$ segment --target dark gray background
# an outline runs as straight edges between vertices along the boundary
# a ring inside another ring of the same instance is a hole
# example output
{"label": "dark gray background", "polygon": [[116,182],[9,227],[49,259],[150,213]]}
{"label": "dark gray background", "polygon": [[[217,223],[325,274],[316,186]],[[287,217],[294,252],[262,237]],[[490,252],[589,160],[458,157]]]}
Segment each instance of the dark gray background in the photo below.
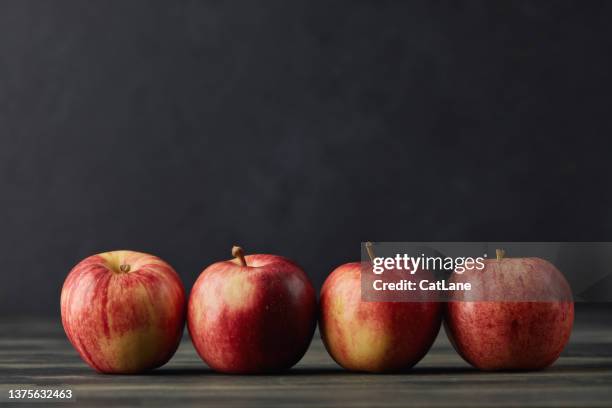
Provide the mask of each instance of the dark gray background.
{"label": "dark gray background", "polygon": [[396,241],[456,240],[547,241],[612,240],[612,201],[609,138],[612,133],[610,109],[612,58],[611,3],[601,1],[434,1],[412,2],[364,1],[104,1],[0,1],[0,266],[0,314],[57,314],[61,284],[72,266],[87,255],[120,247],[150,252],[165,258],[179,271],[188,290],[204,266],[229,256],[231,244],[241,243],[248,251],[278,253],[294,259],[304,267],[317,287],[336,265],[359,258],[361,240]]}

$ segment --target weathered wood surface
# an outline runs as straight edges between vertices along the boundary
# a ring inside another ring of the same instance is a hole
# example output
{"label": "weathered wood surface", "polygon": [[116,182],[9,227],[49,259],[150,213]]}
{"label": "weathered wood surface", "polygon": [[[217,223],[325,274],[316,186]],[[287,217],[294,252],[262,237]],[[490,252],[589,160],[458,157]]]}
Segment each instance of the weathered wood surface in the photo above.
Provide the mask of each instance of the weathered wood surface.
{"label": "weathered wood surface", "polygon": [[259,376],[233,376],[216,374],[204,366],[186,336],[174,358],[165,366],[147,375],[131,376],[113,376],[96,374],[81,361],[68,343],[58,321],[0,319],[0,389],[4,393],[10,388],[25,384],[72,388],[78,403],[71,406],[197,406],[284,406],[299,407],[309,405],[346,407],[395,406],[428,406],[443,407],[466,406],[540,406],[560,407],[593,406],[612,407],[612,328],[609,309],[601,308],[579,311],[570,345],[554,366],[542,372],[526,372],[483,373],[472,369],[457,356],[442,331],[432,350],[418,366],[406,374],[372,375],[342,371],[328,356],[317,333],[305,358],[288,374]]}

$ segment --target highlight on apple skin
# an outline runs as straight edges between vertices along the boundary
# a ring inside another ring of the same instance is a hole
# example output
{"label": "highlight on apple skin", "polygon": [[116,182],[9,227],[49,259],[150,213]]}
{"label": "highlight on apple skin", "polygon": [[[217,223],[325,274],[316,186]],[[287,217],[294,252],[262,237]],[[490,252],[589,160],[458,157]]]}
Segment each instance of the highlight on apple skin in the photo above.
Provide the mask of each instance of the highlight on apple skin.
{"label": "highlight on apple skin", "polygon": [[162,366],[173,356],[179,344],[184,329],[186,297],[183,285],[178,275],[171,266],[156,256],[132,251],[120,250],[93,255],[78,263],[70,272],[64,283],[61,294],[61,308],[62,324],[69,340],[84,361],[98,372],[121,374],[139,373]]}
{"label": "highlight on apple skin", "polygon": [[302,358],[311,342],[315,330],[317,305],[315,292],[307,276],[299,266],[289,259],[274,255],[245,255],[240,247],[234,247],[232,251],[233,259],[212,264],[203,271],[194,285],[189,298],[187,319],[190,336],[197,352],[207,365],[217,371],[227,373],[271,373],[289,369]]}
{"label": "highlight on apple skin", "polygon": [[[403,371],[412,367],[426,355],[438,334],[441,325],[442,305],[435,301],[388,302],[364,302],[361,298],[361,262],[354,262],[342,265],[335,269],[325,281],[321,290],[319,327],[324,345],[331,356],[339,365],[348,370],[379,373]],[[374,254],[368,249],[372,258]]]}
{"label": "highlight on apple skin", "polygon": [[[505,258],[504,250],[497,250],[497,259],[485,260],[485,269],[459,275],[453,274],[451,280],[472,282],[474,299],[490,299],[472,301],[456,300],[448,302],[445,311],[445,330],[456,351],[469,363],[480,370],[538,370],[549,366],[557,360],[570,338],[574,319],[574,306],[570,287],[561,272],[548,261],[538,258]],[[509,300],[512,296],[519,300]]]}

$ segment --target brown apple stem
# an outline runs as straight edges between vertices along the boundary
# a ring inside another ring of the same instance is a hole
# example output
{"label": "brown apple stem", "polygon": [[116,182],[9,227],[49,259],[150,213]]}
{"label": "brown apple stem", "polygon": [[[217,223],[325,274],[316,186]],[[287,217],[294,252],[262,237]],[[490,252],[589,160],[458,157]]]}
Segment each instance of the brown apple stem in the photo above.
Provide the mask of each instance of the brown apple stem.
{"label": "brown apple stem", "polygon": [[502,259],[505,255],[505,250],[503,249],[496,249],[496,257],[498,261],[502,260]]}
{"label": "brown apple stem", "polygon": [[375,257],[375,253],[374,251],[372,242],[366,242],[365,244],[366,250],[371,261],[373,262]]}
{"label": "brown apple stem", "polygon": [[119,268],[121,272],[122,272],[126,273],[130,271],[130,265],[126,264],[121,264]]}
{"label": "brown apple stem", "polygon": [[232,256],[239,259],[241,266],[246,267],[247,265],[245,258],[243,249],[239,246],[233,246],[232,251]]}

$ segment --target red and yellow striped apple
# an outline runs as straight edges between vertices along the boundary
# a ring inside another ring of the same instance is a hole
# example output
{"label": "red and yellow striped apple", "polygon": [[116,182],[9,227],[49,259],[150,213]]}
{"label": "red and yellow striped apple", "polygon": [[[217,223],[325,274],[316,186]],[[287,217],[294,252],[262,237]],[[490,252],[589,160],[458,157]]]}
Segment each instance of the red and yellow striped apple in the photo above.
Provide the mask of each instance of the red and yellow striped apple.
{"label": "red and yellow striped apple", "polygon": [[504,258],[504,250],[497,250],[497,259],[485,260],[485,269],[468,271],[461,275],[453,274],[451,282],[471,282],[472,288],[471,293],[456,293],[446,307],[445,330],[456,351],[469,363],[480,370],[533,370],[545,368],[555,362],[569,340],[574,320],[574,306],[570,287],[561,272],[549,262],[540,258]]}
{"label": "red and yellow striped apple", "polygon": [[204,270],[197,280],[191,292],[188,307],[188,329],[194,345],[199,355],[212,369],[227,373],[265,373],[289,369],[303,357],[311,341],[316,324],[316,297],[313,287],[302,269],[293,262],[281,256],[269,255],[244,255],[241,248],[235,246],[232,251],[234,259],[215,263]]}
{"label": "red and yellow striped apple", "polygon": [[346,369],[354,371],[379,372],[391,372],[409,369],[424,357],[436,338],[441,325],[442,307],[438,301],[410,301],[404,302],[362,301],[361,292],[361,275],[363,264],[359,262],[343,264],[334,270],[325,281],[321,290],[319,327],[324,344],[328,352],[337,363]]}
{"label": "red and yellow striped apple", "polygon": [[97,254],[84,259],[73,268],[64,282],[61,295],[61,313],[63,326],[69,340],[86,363],[100,373],[138,373],[164,365],[175,353],[183,332],[185,321],[185,292],[179,277],[172,267],[158,257],[142,253],[122,250]]}

